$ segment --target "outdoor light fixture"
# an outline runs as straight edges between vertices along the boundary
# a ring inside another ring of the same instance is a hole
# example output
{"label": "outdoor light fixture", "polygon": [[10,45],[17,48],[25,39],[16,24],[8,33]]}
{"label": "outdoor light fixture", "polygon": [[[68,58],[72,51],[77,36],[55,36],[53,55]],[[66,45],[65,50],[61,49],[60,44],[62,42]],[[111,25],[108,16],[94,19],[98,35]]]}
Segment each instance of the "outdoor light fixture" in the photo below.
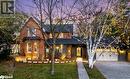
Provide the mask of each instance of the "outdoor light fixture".
{"label": "outdoor light fixture", "polygon": [[72,50],[68,50],[69,54],[71,51]]}
{"label": "outdoor light fixture", "polygon": [[16,57],[15,60],[17,62],[21,61],[20,60],[20,58]]}
{"label": "outdoor light fixture", "polygon": [[120,50],[121,55],[122,54],[126,52],[124,50]]}
{"label": "outdoor light fixture", "polygon": [[61,61],[61,63],[66,63],[63,61]]}

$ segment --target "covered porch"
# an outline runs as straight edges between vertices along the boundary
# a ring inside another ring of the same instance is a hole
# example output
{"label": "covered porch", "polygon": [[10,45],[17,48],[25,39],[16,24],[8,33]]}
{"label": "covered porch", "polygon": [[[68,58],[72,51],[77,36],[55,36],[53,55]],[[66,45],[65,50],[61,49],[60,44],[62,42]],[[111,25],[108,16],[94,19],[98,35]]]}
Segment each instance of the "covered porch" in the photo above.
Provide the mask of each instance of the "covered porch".
{"label": "covered porch", "polygon": [[[77,58],[78,57],[87,58],[87,53],[86,48],[87,50],[86,46],[77,40],[73,38],[71,39],[57,39],[56,42],[56,47],[55,58],[66,59],[64,58],[69,59]],[[49,54],[53,51],[50,50],[52,49],[46,45],[45,49],[46,48],[45,50],[46,54],[46,58],[49,58]],[[48,39],[47,42],[50,46],[51,45],[53,44],[52,39]]]}

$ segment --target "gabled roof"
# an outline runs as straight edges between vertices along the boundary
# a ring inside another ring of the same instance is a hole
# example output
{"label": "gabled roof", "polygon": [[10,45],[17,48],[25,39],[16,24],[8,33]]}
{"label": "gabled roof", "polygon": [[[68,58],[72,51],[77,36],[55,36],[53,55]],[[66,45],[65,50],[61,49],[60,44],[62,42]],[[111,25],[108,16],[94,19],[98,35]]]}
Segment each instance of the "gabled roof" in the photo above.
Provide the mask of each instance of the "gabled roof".
{"label": "gabled roof", "polygon": [[[69,33],[67,32],[72,33],[73,33],[73,24],[54,24],[51,26],[48,24],[46,24],[42,23],[43,31],[46,32],[52,32],[51,29],[54,29],[55,32],[60,32]],[[41,22],[38,18],[34,17],[35,19],[39,24],[40,26]]]}
{"label": "gabled roof", "polygon": [[[52,32],[52,28],[54,32],[58,32],[69,33],[73,33],[73,24],[54,24],[51,26],[48,24],[46,24],[42,23],[43,32],[48,32],[48,33]],[[31,19],[33,19],[41,28],[40,24],[41,26],[41,22],[38,18],[34,17],[30,17],[25,23],[25,24]]]}
{"label": "gabled roof", "polygon": [[36,19],[37,18],[29,17],[26,21],[22,27],[20,31],[22,31],[26,26],[27,28],[26,24],[31,20],[35,22],[38,26],[39,27],[41,26],[39,24]]}
{"label": "gabled roof", "polygon": [[54,32],[58,32],[69,33],[73,33],[73,24],[60,24],[56,25],[54,24],[51,26],[47,24],[42,26],[43,27],[43,31],[46,32],[52,32],[52,29]]}

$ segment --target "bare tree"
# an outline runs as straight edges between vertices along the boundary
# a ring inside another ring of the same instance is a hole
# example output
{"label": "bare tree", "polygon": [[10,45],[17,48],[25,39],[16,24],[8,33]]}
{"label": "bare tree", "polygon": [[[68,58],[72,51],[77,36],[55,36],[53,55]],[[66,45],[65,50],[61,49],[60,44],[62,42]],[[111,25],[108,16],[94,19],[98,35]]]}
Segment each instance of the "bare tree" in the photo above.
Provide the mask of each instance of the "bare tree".
{"label": "bare tree", "polygon": [[56,45],[56,41],[58,37],[60,34],[60,32],[56,33],[55,31],[57,27],[57,25],[62,25],[60,26],[64,29],[63,23],[64,24],[70,23],[69,22],[69,17],[71,13],[74,10],[72,10],[74,6],[75,2],[74,3],[70,8],[66,3],[65,5],[65,0],[33,0],[33,1],[37,8],[36,8],[38,12],[40,20],[40,24],[41,28],[40,29],[42,32],[43,37],[46,38],[47,38],[47,35],[44,29],[44,25],[46,25],[47,24],[51,34],[52,34],[52,45],[49,45],[45,39],[45,41],[52,50],[51,61],[52,64],[51,69],[51,74],[54,75],[54,67],[55,59]]}
{"label": "bare tree", "polygon": [[[104,37],[105,34],[109,28],[110,24],[109,26],[111,8],[114,3],[114,0],[107,0],[107,3],[103,3],[107,5],[104,7],[99,7],[101,6],[100,2],[96,0],[82,0],[78,2],[80,4],[78,8],[76,9],[80,12],[79,13],[76,18],[77,20],[75,21],[77,24],[78,31],[80,32],[79,35],[84,39],[77,39],[86,45],[87,49],[88,59],[90,69],[91,68],[93,68],[93,66],[96,61],[94,58],[95,54],[96,54],[96,50],[101,42],[101,41]],[[100,6],[98,5],[100,4]]]}

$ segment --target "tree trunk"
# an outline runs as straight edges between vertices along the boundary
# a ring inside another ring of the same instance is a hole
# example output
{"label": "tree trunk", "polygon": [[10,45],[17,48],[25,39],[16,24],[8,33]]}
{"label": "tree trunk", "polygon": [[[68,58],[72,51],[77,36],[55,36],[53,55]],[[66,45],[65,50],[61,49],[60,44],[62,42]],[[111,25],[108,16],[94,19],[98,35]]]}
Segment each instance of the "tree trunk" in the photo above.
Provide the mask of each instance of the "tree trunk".
{"label": "tree trunk", "polygon": [[52,62],[51,71],[51,75],[54,75],[54,70],[55,72],[54,68],[55,60],[55,44],[53,44],[53,48],[52,55],[51,64]]}
{"label": "tree trunk", "polygon": [[89,57],[88,61],[89,67],[89,68],[93,69],[94,64],[93,61],[93,57]]}

